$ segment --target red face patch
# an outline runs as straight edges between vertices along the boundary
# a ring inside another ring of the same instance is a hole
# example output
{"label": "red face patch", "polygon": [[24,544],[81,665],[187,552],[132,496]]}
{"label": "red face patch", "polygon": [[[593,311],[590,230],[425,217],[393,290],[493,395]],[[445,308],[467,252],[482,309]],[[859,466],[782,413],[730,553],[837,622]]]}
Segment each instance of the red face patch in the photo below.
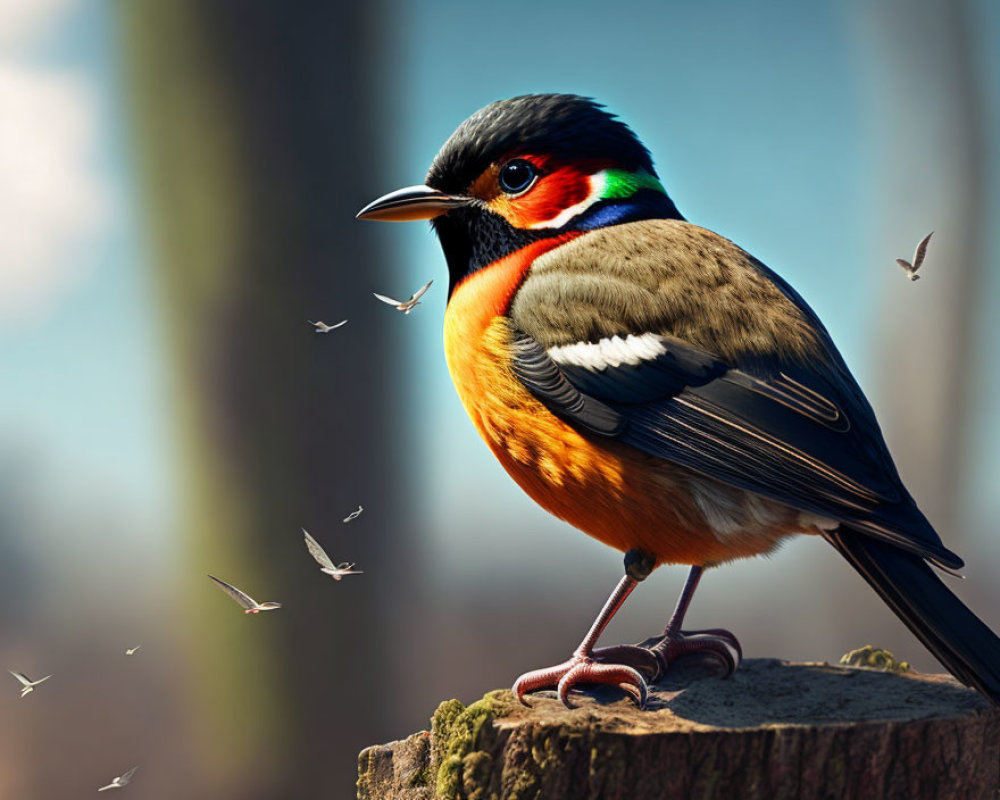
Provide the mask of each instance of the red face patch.
{"label": "red face patch", "polygon": [[589,176],[610,166],[609,162],[593,161],[567,163],[559,161],[553,157],[518,153],[510,156],[504,163],[514,157],[528,161],[535,166],[539,176],[531,187],[522,194],[513,197],[503,193],[495,183],[497,171],[496,167],[486,173],[474,186],[484,183],[487,175],[491,175],[494,182],[491,196],[484,198],[492,209],[505,217],[514,227],[526,229],[552,220],[565,210],[583,202],[591,192]]}

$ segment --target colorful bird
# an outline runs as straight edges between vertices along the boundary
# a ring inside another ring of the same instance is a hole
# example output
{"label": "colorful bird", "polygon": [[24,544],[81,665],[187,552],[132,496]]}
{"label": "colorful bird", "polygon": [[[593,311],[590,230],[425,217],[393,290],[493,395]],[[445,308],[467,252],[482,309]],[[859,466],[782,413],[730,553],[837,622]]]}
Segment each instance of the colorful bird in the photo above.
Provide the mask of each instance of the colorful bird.
{"label": "colorful bird", "polygon": [[[629,128],[590,99],[569,95],[529,95],[491,104],[465,121],[442,147],[422,185],[394,192],[364,207],[358,217],[385,220],[431,219],[444,251],[451,279],[444,326],[446,361],[461,400],[486,443],[515,481],[545,509],[626,554],[624,575],[579,647],[563,664],[525,674],[514,683],[516,695],[554,686],[565,704],[577,684],[618,684],[643,704],[647,687],[679,656],[697,652],[714,655],[728,672],[736,668],[742,653],[733,634],[720,630],[682,631],[686,611],[704,570],[732,560],[771,552],[786,536],[803,533],[824,536],[955,676],[1000,703],[1000,640],[945,586],[928,563],[955,570],[964,562],[945,546],[903,486],[865,397],[815,313],[783,279],[729,240],[684,220],[656,175],[650,154]],[[662,633],[637,645],[594,649],[600,634],[635,586],[660,564],[692,565],[680,598]]]}
{"label": "colorful bird", "polygon": [[323,573],[331,576],[334,580],[339,581],[346,575],[363,574],[363,571],[354,569],[356,563],[346,562],[335,564],[323,548],[306,530],[302,529],[306,546],[309,553],[320,566]]}
{"label": "colorful bird", "polygon": [[921,240],[916,247],[912,263],[903,259],[896,259],[896,263],[905,271],[909,280],[913,281],[917,280],[921,277],[916,274],[925,259],[927,247],[933,234],[933,230]]}
{"label": "colorful bird", "polygon": [[244,609],[246,614],[256,614],[262,611],[268,611],[282,608],[281,603],[271,601],[259,603],[243,591],[209,574],[208,577],[216,583],[220,588],[240,605]]}
{"label": "colorful bird", "polygon": [[112,783],[99,788],[98,791],[102,792],[110,789],[121,788],[128,784],[131,780],[139,766],[135,766],[123,774],[113,779]]}
{"label": "colorful bird", "polygon": [[328,333],[346,324],[348,320],[345,319],[338,323],[331,325],[326,324],[322,321],[313,321],[309,320],[308,322],[315,327],[315,333],[322,334]]}
{"label": "colorful bird", "polygon": [[420,299],[427,291],[433,282],[433,279],[415,292],[410,298],[404,301],[400,301],[390,297],[376,293],[373,293],[376,298],[383,302],[392,306],[407,315],[420,303]]}
{"label": "colorful bird", "polygon": [[20,697],[23,698],[28,694],[34,691],[35,687],[43,683],[53,676],[50,675],[35,681],[31,681],[27,676],[22,673],[11,670],[8,670],[10,674],[18,680],[22,685]]}

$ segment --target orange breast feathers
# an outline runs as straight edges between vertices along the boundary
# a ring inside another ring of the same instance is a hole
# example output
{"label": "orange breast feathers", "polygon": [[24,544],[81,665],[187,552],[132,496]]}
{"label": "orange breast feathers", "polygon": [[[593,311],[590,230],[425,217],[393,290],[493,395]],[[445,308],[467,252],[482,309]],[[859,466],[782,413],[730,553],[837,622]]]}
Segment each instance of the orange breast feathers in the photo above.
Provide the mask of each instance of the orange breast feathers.
{"label": "orange breast feathers", "polygon": [[[543,508],[621,552],[636,547],[662,563],[711,564],[771,550],[780,534],[775,531],[746,531],[744,535],[719,536],[708,524],[691,489],[706,490],[705,480],[681,468],[611,441],[588,439],[549,411],[520,382],[511,368],[512,328],[505,314],[527,270],[537,256],[562,242],[543,239],[471,275],[453,291],[445,316],[444,341],[447,364],[459,395],[477,430],[511,477]],[[733,492],[720,484],[718,491]]]}

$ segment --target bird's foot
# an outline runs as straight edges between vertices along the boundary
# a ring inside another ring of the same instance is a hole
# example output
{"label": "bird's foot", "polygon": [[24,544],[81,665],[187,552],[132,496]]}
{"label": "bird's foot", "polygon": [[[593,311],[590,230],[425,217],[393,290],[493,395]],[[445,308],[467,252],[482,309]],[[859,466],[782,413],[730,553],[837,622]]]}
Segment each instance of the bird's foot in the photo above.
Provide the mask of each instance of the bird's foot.
{"label": "bird's foot", "polygon": [[528,705],[524,698],[527,692],[543,689],[555,688],[562,703],[569,708],[573,707],[568,694],[579,684],[617,686],[631,696],[641,709],[645,706],[648,692],[645,680],[637,670],[626,664],[611,663],[606,659],[600,661],[593,657],[593,647],[610,620],[636,586],[649,575],[655,565],[652,558],[637,550],[628,550],[624,558],[625,574],[619,582],[581,643],[568,660],[555,666],[529,672],[516,679],[512,690],[522,704]]}
{"label": "bird's foot", "polygon": [[647,698],[647,687],[643,676],[634,668],[626,664],[609,663],[606,659],[600,661],[589,655],[577,652],[568,660],[558,665],[525,673],[515,681],[512,690],[521,703],[527,705],[524,694],[543,689],[556,689],[561,702],[570,709],[574,707],[569,698],[570,692],[580,684],[610,685],[619,687],[635,700],[639,708],[643,708]]}
{"label": "bird's foot", "polygon": [[659,636],[649,638],[636,645],[623,645],[596,649],[592,657],[602,664],[630,667],[640,672],[650,681],[657,681],[666,674],[673,662],[688,656],[707,656],[721,667],[725,676],[732,675],[742,659],[742,649],[736,637],[724,629],[707,629],[696,631],[669,631]]}

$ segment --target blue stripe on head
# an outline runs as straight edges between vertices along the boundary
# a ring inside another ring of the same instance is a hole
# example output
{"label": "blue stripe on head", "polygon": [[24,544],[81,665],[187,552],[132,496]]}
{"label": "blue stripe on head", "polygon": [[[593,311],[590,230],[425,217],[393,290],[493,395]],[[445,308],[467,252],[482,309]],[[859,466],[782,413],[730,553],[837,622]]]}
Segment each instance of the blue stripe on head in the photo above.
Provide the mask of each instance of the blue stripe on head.
{"label": "blue stripe on head", "polygon": [[612,225],[648,219],[684,219],[668,196],[652,190],[642,190],[628,198],[604,200],[594,204],[569,224],[575,230],[592,230]]}

